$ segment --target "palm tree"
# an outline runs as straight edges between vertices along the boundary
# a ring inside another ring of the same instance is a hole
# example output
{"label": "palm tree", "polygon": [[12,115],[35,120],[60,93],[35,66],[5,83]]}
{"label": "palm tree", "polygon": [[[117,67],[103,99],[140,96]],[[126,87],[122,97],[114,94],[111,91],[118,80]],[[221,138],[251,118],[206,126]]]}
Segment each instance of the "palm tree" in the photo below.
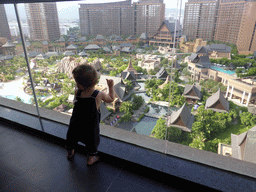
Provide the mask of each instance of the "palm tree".
{"label": "palm tree", "polygon": [[133,106],[131,101],[126,101],[128,102],[124,102],[121,104],[120,111],[123,112],[128,113],[132,111]]}

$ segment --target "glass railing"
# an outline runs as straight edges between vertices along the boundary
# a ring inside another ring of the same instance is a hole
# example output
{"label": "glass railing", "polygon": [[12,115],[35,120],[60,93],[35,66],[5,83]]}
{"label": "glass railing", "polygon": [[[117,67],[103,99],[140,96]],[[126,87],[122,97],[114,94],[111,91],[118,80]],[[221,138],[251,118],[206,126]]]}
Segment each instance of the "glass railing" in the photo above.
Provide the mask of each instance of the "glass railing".
{"label": "glass railing", "polygon": [[[244,104],[248,102],[250,107],[254,107],[255,94],[234,85],[229,87],[229,94],[226,94],[227,87],[220,82],[227,82],[235,77],[219,75],[210,66],[217,63],[224,72],[232,70],[241,76],[252,75],[255,63],[253,55],[245,56],[237,53],[236,46],[221,42],[200,39],[200,35],[185,34],[188,30],[187,26],[195,25],[186,16],[185,5],[180,5],[180,1],[173,4],[165,1],[165,10],[175,6],[176,11],[169,14],[176,17],[163,22],[164,7],[156,11],[154,19],[142,11],[148,7],[142,3],[137,2],[133,4],[126,3],[115,5],[116,1],[106,7],[97,5],[85,6],[88,1],[75,1],[71,2],[29,3],[16,5],[19,13],[19,23],[16,16],[14,5],[8,4],[1,5],[1,12],[7,17],[1,17],[0,50],[0,96],[30,105],[34,113],[40,116],[47,110],[58,112],[70,118],[74,107],[75,83],[71,72],[75,67],[86,63],[92,65],[98,73],[99,80],[95,88],[108,94],[106,79],[114,79],[115,99],[112,103],[101,103],[101,123],[107,125],[139,134],[181,144],[200,149],[217,153],[221,143],[228,145],[231,152],[231,133],[236,135],[246,132],[256,124],[255,120]],[[153,37],[161,31],[176,42],[163,38],[159,41]],[[242,70],[234,69],[250,62],[252,66]],[[180,9],[185,10],[185,15],[180,15]],[[227,59],[227,52],[232,55],[231,59]],[[235,95],[237,89],[243,95]],[[129,34],[123,28],[127,25]],[[184,20],[183,34],[181,24]],[[102,25],[98,25],[98,20],[102,21]],[[248,124],[245,118],[251,118]],[[194,2],[186,2],[188,6]],[[189,35],[190,39],[186,39],[185,35]],[[176,19],[180,22],[170,22]],[[156,29],[155,23],[160,23]],[[240,102],[247,99],[251,101]],[[224,97],[228,95],[229,100]],[[100,3],[107,3],[107,0]],[[231,62],[234,68],[231,69]],[[127,19],[128,14],[131,19]]]}

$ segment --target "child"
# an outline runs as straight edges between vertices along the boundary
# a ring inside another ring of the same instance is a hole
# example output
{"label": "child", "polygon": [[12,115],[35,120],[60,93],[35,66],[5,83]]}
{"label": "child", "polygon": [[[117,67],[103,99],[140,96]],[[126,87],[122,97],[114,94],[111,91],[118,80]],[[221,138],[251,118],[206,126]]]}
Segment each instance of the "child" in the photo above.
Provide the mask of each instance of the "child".
{"label": "child", "polygon": [[95,86],[97,83],[98,79],[96,70],[89,64],[77,66],[72,72],[73,76],[76,82],[78,89],[75,94],[75,100],[73,112],[71,117],[66,139],[67,139],[67,146],[68,152],[67,157],[70,161],[74,155],[75,151],[75,146],[79,141],[85,144],[87,149],[88,154],[87,159],[87,165],[91,165],[98,161],[97,150],[100,140],[99,134],[100,112],[100,104],[102,100],[107,103],[113,102],[115,98],[114,95],[114,81],[111,79],[106,79],[109,89],[109,94],[95,90]]}

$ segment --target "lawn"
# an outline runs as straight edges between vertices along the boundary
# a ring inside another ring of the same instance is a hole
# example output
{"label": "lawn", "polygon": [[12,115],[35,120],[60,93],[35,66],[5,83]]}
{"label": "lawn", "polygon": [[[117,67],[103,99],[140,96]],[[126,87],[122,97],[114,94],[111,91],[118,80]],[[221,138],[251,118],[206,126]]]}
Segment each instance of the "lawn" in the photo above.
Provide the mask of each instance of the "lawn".
{"label": "lawn", "polygon": [[246,127],[245,125],[239,124],[237,125],[230,125],[229,128],[225,129],[227,130],[219,134],[216,138],[221,140],[221,144],[222,143],[230,145],[231,143],[231,133],[234,134],[238,135],[247,131],[253,127],[254,126],[250,126]]}

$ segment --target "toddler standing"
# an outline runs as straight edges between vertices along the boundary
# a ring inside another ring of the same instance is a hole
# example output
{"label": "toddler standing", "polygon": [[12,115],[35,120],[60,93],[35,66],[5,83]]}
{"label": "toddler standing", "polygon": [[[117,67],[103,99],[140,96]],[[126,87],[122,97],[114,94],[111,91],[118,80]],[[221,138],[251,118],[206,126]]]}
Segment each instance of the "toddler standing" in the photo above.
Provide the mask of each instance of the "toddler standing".
{"label": "toddler standing", "polygon": [[70,161],[74,155],[75,151],[75,147],[79,141],[85,144],[88,153],[87,160],[87,165],[91,165],[98,161],[99,157],[97,156],[98,150],[97,151],[100,141],[99,131],[100,117],[100,105],[101,101],[108,103],[113,102],[115,98],[114,95],[114,81],[111,79],[106,79],[109,89],[109,94],[95,90],[95,86],[98,81],[97,73],[95,69],[89,64],[77,66],[72,72],[73,76],[76,82],[78,89],[75,94],[75,101],[72,115],[71,117],[66,139],[68,152],[67,157]]}

